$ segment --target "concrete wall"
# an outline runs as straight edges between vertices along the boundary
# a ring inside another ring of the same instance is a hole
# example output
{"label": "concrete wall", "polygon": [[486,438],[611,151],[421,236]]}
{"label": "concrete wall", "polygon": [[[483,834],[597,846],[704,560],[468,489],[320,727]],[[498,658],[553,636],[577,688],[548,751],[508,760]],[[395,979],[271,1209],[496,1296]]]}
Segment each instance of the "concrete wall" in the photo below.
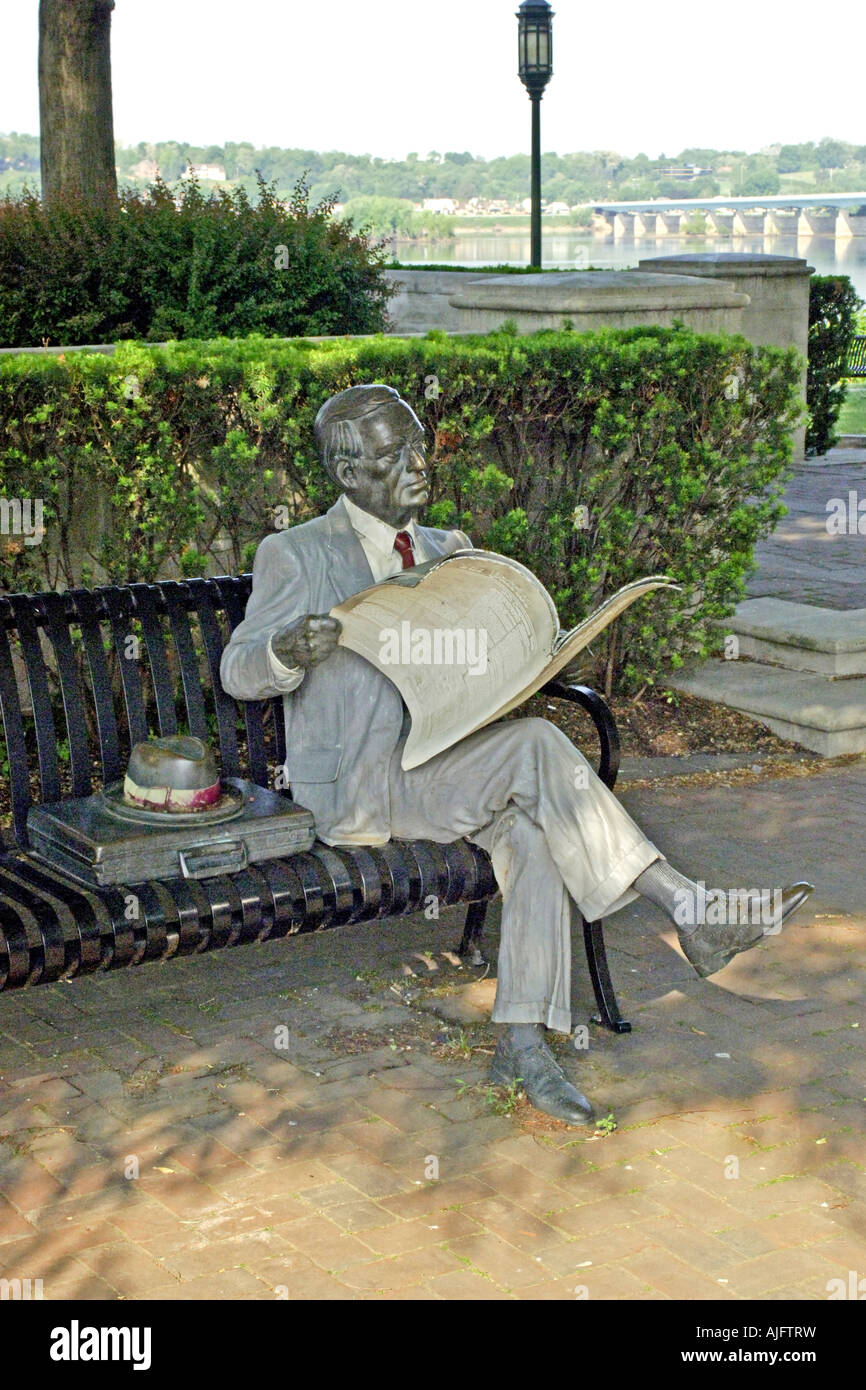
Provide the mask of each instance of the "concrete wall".
{"label": "concrete wall", "polygon": [[399,335],[413,332],[424,333],[432,329],[457,330],[457,320],[450,301],[456,289],[466,282],[492,278],[488,273],[476,274],[472,272],[442,271],[386,270],[385,275],[389,281],[397,286],[397,293],[389,304],[390,332]]}
{"label": "concrete wall", "polygon": [[[800,391],[805,401],[808,341],[809,285],[813,270],[804,259],[763,254],[717,253],[685,253],[680,255],[644,259],[638,263],[641,271],[723,281],[749,297],[749,305],[743,310],[740,331],[756,345],[794,346],[804,359]],[[796,431],[794,439],[795,459],[803,458],[805,443],[805,423]]]}
{"label": "concrete wall", "polygon": [[513,320],[521,333],[560,328],[567,319],[576,331],[650,324],[671,325],[676,318],[698,331],[740,331],[749,296],[732,286],[715,280],[655,273],[604,271],[493,276],[459,284],[451,298],[457,330],[487,332],[500,326],[505,319]]}

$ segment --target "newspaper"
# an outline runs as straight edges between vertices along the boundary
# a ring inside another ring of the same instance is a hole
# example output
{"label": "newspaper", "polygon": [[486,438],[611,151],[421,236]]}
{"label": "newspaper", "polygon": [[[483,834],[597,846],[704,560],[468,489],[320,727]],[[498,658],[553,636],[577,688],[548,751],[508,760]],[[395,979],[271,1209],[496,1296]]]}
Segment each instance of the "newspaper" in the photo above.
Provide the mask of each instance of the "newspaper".
{"label": "newspaper", "polygon": [[514,559],[483,550],[464,549],[404,571],[345,600],[330,611],[343,627],[338,642],[371,662],[397,686],[411,716],[411,728],[401,757],[404,770],[413,769],[523,703],[569,664],[612,621],[642,595],[661,587],[677,588],[667,576],[653,575],[625,586],[570,632],[561,632],[553,599],[532,572]]}

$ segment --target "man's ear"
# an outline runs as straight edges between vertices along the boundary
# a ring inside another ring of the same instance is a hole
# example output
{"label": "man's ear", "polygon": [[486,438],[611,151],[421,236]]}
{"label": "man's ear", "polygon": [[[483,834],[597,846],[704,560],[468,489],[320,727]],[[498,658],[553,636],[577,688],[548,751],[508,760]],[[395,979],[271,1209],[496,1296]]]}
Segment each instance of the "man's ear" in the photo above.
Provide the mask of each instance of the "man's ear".
{"label": "man's ear", "polygon": [[360,480],[360,473],[357,460],[350,458],[341,458],[335,462],[333,471],[341,487],[345,490],[355,490]]}

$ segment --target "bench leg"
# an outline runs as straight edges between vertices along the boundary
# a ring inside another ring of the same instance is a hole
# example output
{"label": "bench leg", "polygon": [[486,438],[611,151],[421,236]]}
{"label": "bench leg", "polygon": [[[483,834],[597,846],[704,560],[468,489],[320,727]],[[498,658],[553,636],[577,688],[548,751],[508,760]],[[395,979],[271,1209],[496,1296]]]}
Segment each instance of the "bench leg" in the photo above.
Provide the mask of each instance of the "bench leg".
{"label": "bench leg", "polygon": [[482,966],[488,963],[480,950],[480,940],[486,918],[488,904],[487,899],[469,903],[467,911],[462,939],[457,949],[457,954],[468,959],[469,964],[475,966]]}
{"label": "bench leg", "polygon": [[632,1024],[622,1019],[609,971],[603,934],[603,921],[590,922],[583,921],[585,947],[590,975],[599,1011],[599,1015],[593,1020],[617,1033],[626,1033],[632,1030]]}

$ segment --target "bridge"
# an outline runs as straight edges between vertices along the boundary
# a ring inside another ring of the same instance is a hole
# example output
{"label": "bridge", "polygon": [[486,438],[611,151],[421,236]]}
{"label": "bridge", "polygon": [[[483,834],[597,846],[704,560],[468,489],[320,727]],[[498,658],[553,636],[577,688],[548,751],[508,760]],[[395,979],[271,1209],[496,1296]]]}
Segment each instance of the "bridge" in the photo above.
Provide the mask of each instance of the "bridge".
{"label": "bridge", "polygon": [[805,238],[826,234],[840,239],[866,235],[866,192],[826,193],[811,195],[759,195],[732,197],[665,199],[595,203],[590,205],[594,214],[594,229],[620,236],[677,236],[688,230],[688,222],[698,213],[704,213],[707,233],[725,236],[793,236]]}

